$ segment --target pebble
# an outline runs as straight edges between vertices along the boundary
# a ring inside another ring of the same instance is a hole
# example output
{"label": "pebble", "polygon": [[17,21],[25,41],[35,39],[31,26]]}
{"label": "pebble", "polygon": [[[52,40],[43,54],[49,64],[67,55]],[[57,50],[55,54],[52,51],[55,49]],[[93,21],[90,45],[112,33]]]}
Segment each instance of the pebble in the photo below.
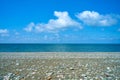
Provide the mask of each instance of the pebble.
{"label": "pebble", "polygon": [[18,64],[20,63],[16,63],[16,66],[20,65]]}
{"label": "pebble", "polygon": [[64,78],[64,75],[62,74],[57,75],[58,78]]}
{"label": "pebble", "polygon": [[16,76],[18,77],[14,77],[14,80],[20,80],[20,76]]}
{"label": "pebble", "polygon": [[76,70],[72,67],[70,67],[70,70]]}
{"label": "pebble", "polygon": [[[1,72],[4,72],[0,74],[0,80],[31,80],[29,79],[36,80],[120,80],[120,64],[119,66],[120,60],[118,59],[113,59],[113,60],[105,58],[106,59],[101,59],[101,58],[97,60],[93,59],[87,59],[81,58],[83,59],[78,59],[74,60],[70,59],[36,59],[30,57],[25,59],[21,59],[16,61],[17,60],[5,60],[8,62],[3,62],[3,60],[1,60],[0,65]],[[111,60],[111,64],[109,61]],[[107,61],[106,63],[104,62]],[[15,65],[10,65],[13,64]],[[118,62],[119,60],[119,64]],[[113,66],[114,64],[114,68]],[[27,59],[29,60],[26,60]],[[106,64],[107,63],[109,64]],[[4,65],[1,65],[2,64]],[[21,64],[23,65],[20,65]]]}
{"label": "pebble", "polygon": [[48,76],[50,77],[47,77],[47,80],[52,80],[52,77]]}
{"label": "pebble", "polygon": [[49,72],[51,73],[46,73],[46,76],[51,76],[55,73],[53,72]]}
{"label": "pebble", "polygon": [[13,73],[8,73],[8,74],[4,76],[3,80],[9,80],[12,74]]}
{"label": "pebble", "polygon": [[31,73],[32,75],[36,73],[37,72],[33,72]]}
{"label": "pebble", "polygon": [[5,76],[4,75],[3,80],[9,80],[10,77],[9,76]]}
{"label": "pebble", "polygon": [[80,76],[84,77],[87,75],[83,74]]}

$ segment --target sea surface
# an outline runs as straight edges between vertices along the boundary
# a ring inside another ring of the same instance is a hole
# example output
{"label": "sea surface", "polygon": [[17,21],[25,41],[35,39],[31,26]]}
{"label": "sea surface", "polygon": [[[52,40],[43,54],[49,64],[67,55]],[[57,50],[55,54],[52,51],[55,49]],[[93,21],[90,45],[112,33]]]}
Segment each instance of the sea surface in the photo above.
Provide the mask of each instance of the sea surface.
{"label": "sea surface", "polygon": [[120,52],[120,44],[0,44],[0,52]]}

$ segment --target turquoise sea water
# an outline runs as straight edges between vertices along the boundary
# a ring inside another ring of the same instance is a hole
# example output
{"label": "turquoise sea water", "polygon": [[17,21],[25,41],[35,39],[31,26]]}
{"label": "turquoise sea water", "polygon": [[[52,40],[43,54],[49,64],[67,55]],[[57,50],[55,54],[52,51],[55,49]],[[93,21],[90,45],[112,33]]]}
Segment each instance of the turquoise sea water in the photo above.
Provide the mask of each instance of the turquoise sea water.
{"label": "turquoise sea water", "polygon": [[120,44],[0,44],[0,52],[120,52]]}

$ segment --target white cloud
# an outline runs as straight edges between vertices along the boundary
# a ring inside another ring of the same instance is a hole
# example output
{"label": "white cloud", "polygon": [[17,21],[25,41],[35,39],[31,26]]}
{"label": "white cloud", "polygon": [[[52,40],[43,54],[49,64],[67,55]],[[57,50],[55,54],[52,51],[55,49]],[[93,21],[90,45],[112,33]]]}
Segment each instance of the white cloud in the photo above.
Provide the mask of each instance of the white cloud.
{"label": "white cloud", "polygon": [[78,18],[85,24],[91,26],[111,26],[113,25],[118,21],[112,17],[112,16],[108,14],[106,15],[102,15],[97,12],[93,11],[84,11],[82,12],[77,15],[76,14],[77,18]]}
{"label": "white cloud", "polygon": [[24,28],[25,31],[30,32],[33,30],[38,31],[36,32],[50,31],[56,31],[56,30],[70,27],[77,27],[81,29],[82,28],[79,22],[78,22],[74,20],[69,16],[68,12],[64,11],[66,12],[61,12],[55,11],[54,14],[55,17],[56,15],[57,19],[50,19],[47,24],[43,23],[39,23],[35,25],[33,22],[29,24],[26,28]]}
{"label": "white cloud", "polygon": [[32,31],[35,25],[32,21],[26,28],[24,28],[25,31],[30,32]]}
{"label": "white cloud", "polygon": [[51,29],[51,30],[55,29],[64,28],[72,26],[73,28],[73,26],[77,27],[75,26],[80,26],[80,24],[79,23],[75,21],[70,18],[68,12],[59,12],[55,11],[54,14],[57,18],[58,16],[58,19],[50,19],[47,25],[46,24],[47,29]]}
{"label": "white cloud", "polygon": [[10,32],[6,29],[0,29],[0,36],[4,37],[5,36],[9,36],[8,32],[9,33]]}
{"label": "white cloud", "polygon": [[60,30],[64,30],[69,28],[72,27],[78,30],[83,28],[82,26],[88,25],[89,26],[111,26],[117,23],[118,18],[119,20],[119,15],[112,14],[110,15],[111,14],[104,15],[97,13],[99,12],[91,11],[84,11],[76,15],[75,16],[80,20],[79,22],[76,20],[74,20],[70,17],[68,12],[66,11],[62,12],[56,11],[54,11],[54,16],[58,18],[54,19],[49,19],[47,23],[40,23],[36,24],[32,22],[26,27],[23,29],[27,32],[33,32],[31,31],[36,32],[55,32]]}
{"label": "white cloud", "polygon": [[6,29],[0,29],[0,34],[4,34],[8,33],[8,30]]}

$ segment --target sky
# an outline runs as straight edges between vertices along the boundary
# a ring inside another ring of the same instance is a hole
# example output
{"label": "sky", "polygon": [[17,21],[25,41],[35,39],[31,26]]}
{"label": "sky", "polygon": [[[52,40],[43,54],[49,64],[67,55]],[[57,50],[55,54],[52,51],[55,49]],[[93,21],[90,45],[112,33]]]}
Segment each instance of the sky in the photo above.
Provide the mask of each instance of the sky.
{"label": "sky", "polygon": [[0,43],[98,43],[96,44],[103,43],[110,43],[115,43],[119,44],[120,42],[120,8],[119,6],[120,0],[0,0]]}

